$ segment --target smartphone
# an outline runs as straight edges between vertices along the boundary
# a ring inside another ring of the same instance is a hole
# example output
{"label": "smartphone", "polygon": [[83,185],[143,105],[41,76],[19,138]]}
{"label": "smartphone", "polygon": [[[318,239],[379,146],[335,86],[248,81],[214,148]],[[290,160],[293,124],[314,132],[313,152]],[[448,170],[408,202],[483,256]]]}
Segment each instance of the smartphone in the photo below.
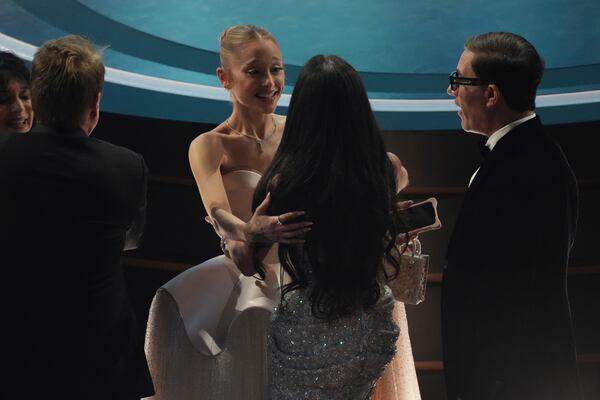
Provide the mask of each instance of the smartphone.
{"label": "smartphone", "polygon": [[432,197],[424,201],[412,204],[410,207],[402,210],[396,210],[396,222],[398,227],[399,233],[407,233],[413,235],[436,229],[440,229],[442,225],[437,212],[437,199]]}

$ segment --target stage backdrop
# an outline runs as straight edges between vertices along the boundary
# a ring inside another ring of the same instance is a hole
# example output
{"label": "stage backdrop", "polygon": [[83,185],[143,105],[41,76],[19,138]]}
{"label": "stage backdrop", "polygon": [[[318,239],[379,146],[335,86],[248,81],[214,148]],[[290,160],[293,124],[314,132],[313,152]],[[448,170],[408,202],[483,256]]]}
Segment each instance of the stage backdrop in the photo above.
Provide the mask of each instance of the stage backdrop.
{"label": "stage backdrop", "polygon": [[127,0],[0,0],[0,48],[11,49],[30,60],[37,47],[46,40],[71,33],[86,35],[100,46],[106,46],[105,59],[109,67],[103,105],[104,111],[157,118],[208,123],[220,122],[229,113],[228,94],[220,88],[214,73],[218,65],[218,36],[223,29],[232,24],[249,23],[264,26],[276,36],[283,51],[287,77],[286,95],[281,99],[279,112],[285,115],[291,91],[301,65],[310,57],[319,53],[340,55],[353,64],[362,75],[381,126],[389,130],[430,130],[458,128],[457,109],[446,93],[447,76],[454,69],[465,39],[473,34],[491,31],[511,31],[525,36],[536,46],[545,59],[547,68],[537,102],[540,115],[547,124],[590,121],[600,119],[600,3],[596,0],[507,0],[498,2],[468,0],[453,4],[443,0],[379,0],[367,2],[360,0],[281,0],[277,2],[230,0]]}

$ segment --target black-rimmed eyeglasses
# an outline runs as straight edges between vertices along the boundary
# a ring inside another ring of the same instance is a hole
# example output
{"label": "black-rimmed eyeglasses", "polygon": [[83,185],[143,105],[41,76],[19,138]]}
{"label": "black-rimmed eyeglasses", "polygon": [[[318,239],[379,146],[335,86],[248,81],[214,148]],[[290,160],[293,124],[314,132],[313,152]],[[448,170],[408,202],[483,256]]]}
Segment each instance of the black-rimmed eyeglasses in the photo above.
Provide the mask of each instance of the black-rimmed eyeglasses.
{"label": "black-rimmed eyeglasses", "polygon": [[464,85],[475,86],[484,85],[487,83],[482,80],[478,78],[474,78],[458,76],[457,71],[453,71],[449,76],[449,84],[452,91],[456,91],[460,85]]}

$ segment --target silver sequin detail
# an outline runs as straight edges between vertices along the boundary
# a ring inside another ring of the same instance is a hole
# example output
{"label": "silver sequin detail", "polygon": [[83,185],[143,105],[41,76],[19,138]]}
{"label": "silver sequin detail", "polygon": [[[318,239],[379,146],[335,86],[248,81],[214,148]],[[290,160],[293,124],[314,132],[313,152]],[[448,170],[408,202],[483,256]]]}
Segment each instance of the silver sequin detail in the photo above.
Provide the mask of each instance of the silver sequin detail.
{"label": "silver sequin detail", "polygon": [[318,319],[313,316],[306,290],[296,291],[287,295],[285,300],[274,311],[272,319],[272,332],[269,338],[269,345],[272,361],[271,367],[272,375],[271,400],[303,399],[320,400],[337,400],[368,399],[375,383],[395,353],[399,329],[392,319],[393,299],[390,289],[384,286],[380,300],[375,306],[367,310],[359,310],[352,316],[329,321]]}

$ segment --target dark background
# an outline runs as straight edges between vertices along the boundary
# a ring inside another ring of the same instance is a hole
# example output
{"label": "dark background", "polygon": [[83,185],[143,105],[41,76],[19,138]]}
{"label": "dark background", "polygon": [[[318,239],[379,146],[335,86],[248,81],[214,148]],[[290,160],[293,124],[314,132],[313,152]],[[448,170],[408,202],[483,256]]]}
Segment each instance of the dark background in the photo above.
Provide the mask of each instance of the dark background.
{"label": "dark background", "polygon": [[[220,253],[218,240],[211,227],[204,222],[205,213],[188,164],[187,151],[189,144],[198,134],[210,130],[215,126],[103,113],[94,136],[131,149],[143,154],[150,171],[148,194],[147,224],[143,244],[139,249],[127,253],[124,269],[130,292],[141,326],[145,327],[149,307],[156,289],[187,267],[197,264]],[[469,179],[480,161],[476,144],[482,137],[460,131],[388,131],[384,135],[389,150],[399,156],[409,173],[411,185],[403,192],[406,199],[421,200],[435,195],[439,203],[438,210],[443,223],[443,229],[422,235],[423,251],[431,256],[429,281],[425,302],[417,306],[407,306],[410,333],[423,400],[445,400],[440,329],[440,285],[445,249]],[[547,130],[561,145],[579,181],[580,197],[580,216],[577,240],[571,255],[568,286],[578,350],[579,368],[587,400],[600,398],[600,254],[597,249],[597,228],[600,224],[600,215],[597,210],[600,200],[600,165],[598,148],[593,139],[600,131],[600,122],[548,126]],[[537,229],[545,229],[532,222],[515,228],[515,235],[535,235]],[[510,240],[506,241],[498,251],[510,251]],[[514,202],[519,202],[520,193],[514,192]],[[540,207],[545,203],[540,197]]]}

